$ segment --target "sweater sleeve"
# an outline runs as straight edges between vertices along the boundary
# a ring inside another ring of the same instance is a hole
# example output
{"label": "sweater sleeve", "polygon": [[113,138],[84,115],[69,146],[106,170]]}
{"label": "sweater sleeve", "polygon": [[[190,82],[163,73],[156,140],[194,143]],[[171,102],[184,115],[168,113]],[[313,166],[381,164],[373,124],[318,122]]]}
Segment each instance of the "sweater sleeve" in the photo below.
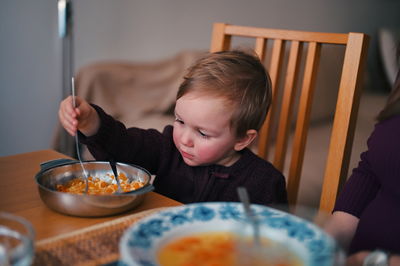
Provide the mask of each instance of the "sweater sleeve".
{"label": "sweater sleeve", "polygon": [[367,142],[368,150],[360,154],[360,161],[357,167],[353,169],[352,173],[339,195],[336,202],[335,207],[333,211],[341,211],[349,213],[359,218],[361,214],[368,205],[376,196],[381,186],[381,179],[386,177],[390,169],[384,165],[392,158],[390,150],[392,134],[390,133],[391,129],[387,124],[383,123],[384,124],[377,124]]}
{"label": "sweater sleeve", "polygon": [[359,163],[358,167],[353,170],[352,174],[346,183],[343,189],[340,193],[335,205],[334,211],[341,211],[349,213],[359,218],[361,214],[365,208],[375,197],[379,189],[380,185],[378,180],[371,168],[368,156],[368,151],[361,154],[361,160]]}
{"label": "sweater sleeve", "polygon": [[157,169],[160,160],[163,134],[153,129],[146,130],[138,128],[131,128],[127,129],[123,124],[104,112],[101,108],[95,105],[92,105],[98,113],[100,120],[100,127],[97,133],[93,136],[87,137],[80,133],[79,134],[80,142],[86,145],[96,160],[107,160],[113,157],[116,161],[139,165],[154,173]]}

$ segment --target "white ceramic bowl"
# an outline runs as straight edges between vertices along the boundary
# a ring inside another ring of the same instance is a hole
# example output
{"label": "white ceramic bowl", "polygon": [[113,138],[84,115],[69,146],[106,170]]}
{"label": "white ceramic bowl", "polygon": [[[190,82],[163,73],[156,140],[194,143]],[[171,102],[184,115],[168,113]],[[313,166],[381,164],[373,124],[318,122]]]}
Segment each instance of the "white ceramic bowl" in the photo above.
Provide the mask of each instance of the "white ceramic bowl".
{"label": "white ceramic bowl", "polygon": [[[120,242],[121,265],[157,265],[156,254],[160,247],[173,239],[202,232],[219,231],[237,232],[246,219],[242,204],[233,202],[216,202],[214,203],[200,203],[190,204],[178,207],[169,208],[144,218],[136,223],[125,232]],[[303,261],[304,265],[315,266],[329,266],[334,265],[336,246],[335,241],[318,227],[310,222],[284,212],[268,207],[252,204],[251,208],[258,218],[260,222],[262,237],[283,243]]]}

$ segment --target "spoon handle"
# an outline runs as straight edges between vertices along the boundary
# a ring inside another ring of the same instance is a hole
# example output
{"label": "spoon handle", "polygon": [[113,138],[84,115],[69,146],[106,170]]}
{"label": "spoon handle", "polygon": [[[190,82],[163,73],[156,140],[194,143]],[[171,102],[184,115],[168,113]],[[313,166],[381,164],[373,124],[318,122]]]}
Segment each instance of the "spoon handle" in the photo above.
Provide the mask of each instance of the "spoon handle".
{"label": "spoon handle", "polygon": [[260,243],[260,239],[259,226],[256,218],[250,206],[250,202],[247,190],[245,187],[238,187],[237,190],[239,197],[243,205],[245,212],[247,218],[251,224],[253,228],[253,232],[254,242],[257,245],[261,244]]}
{"label": "spoon handle", "polygon": [[[80,152],[78,137],[77,132],[75,135],[75,143],[77,155],[82,169],[84,174],[85,180],[85,192],[83,193],[87,194],[88,192],[88,175],[84,166],[81,159]],[[72,90],[72,100],[73,108],[76,108],[75,93],[75,88],[74,77],[72,77],[72,86],[71,84]]]}

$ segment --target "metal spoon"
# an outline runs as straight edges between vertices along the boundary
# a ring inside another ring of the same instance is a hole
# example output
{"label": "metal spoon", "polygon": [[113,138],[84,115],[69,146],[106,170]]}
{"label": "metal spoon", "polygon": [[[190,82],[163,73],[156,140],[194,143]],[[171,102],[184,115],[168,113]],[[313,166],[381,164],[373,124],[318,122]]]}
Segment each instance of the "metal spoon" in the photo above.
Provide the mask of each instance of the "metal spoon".
{"label": "metal spoon", "polygon": [[237,190],[240,199],[243,205],[247,219],[251,223],[253,230],[253,237],[255,245],[258,246],[260,245],[260,238],[259,225],[254,213],[253,212],[250,207],[250,202],[247,190],[245,187],[238,187]]}
{"label": "metal spoon", "polygon": [[117,193],[122,193],[122,188],[121,190],[120,182],[118,174],[115,160],[113,158],[109,160],[109,163],[111,167],[117,183],[118,188]]}
{"label": "metal spoon", "polygon": [[[81,159],[79,146],[78,135],[79,134],[75,134],[75,142],[77,155],[82,169],[84,174],[85,180],[85,189],[84,193],[87,194],[88,192],[88,175],[85,169]],[[72,77],[72,100],[73,108],[76,108],[75,93],[75,88],[74,77]]]}

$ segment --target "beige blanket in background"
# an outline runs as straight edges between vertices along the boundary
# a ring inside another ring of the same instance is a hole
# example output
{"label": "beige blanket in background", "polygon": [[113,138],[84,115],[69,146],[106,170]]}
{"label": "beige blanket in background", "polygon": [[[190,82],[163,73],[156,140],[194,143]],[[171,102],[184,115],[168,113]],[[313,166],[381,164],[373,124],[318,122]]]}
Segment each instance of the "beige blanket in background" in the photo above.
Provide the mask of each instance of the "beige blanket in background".
{"label": "beige blanket in background", "polygon": [[[96,63],[80,68],[77,74],[75,81],[76,94],[90,102],[99,105],[108,113],[125,124],[127,127],[134,126],[145,128],[155,128],[160,130],[167,124],[173,122],[173,116],[171,110],[175,102],[176,93],[181,82],[186,69],[191,65],[199,58],[205,54],[205,51],[184,51],[170,58],[159,61],[144,63],[113,61]],[[59,125],[56,130],[55,137],[53,143],[53,148],[61,152],[71,156],[75,155],[74,143],[62,128]]]}

